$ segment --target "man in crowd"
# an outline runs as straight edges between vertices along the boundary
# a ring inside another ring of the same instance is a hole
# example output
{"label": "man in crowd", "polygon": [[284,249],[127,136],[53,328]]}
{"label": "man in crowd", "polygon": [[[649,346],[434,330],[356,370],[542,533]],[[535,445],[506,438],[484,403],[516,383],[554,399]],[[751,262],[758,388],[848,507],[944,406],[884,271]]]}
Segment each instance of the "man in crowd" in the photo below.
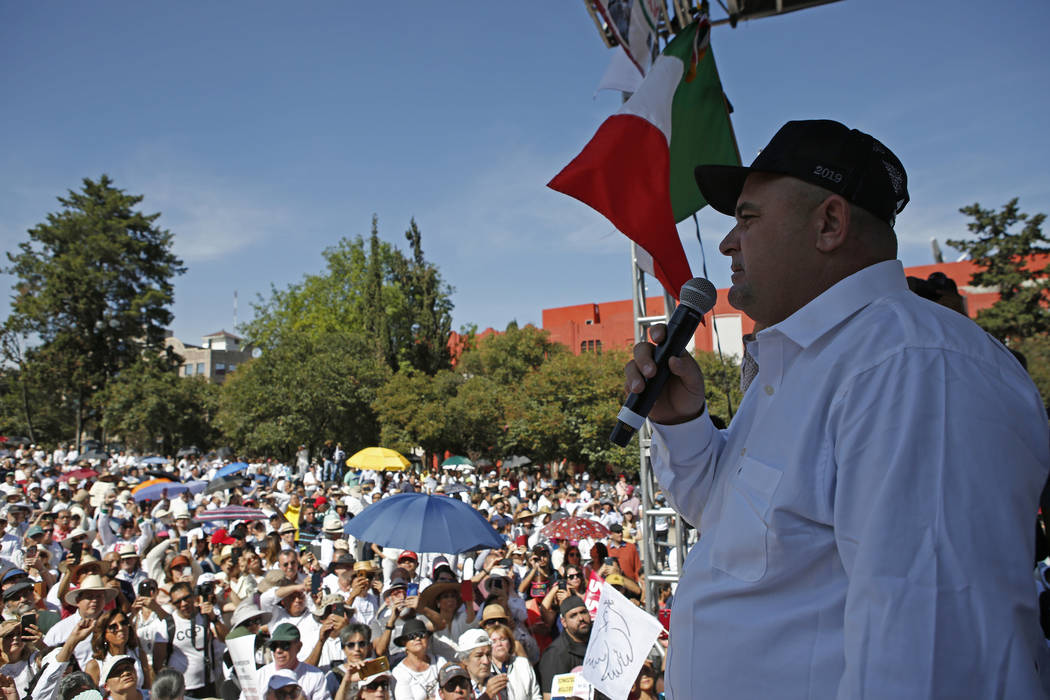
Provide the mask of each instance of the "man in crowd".
{"label": "man in crowd", "polygon": [[492,644],[487,633],[481,629],[471,629],[461,635],[458,642],[457,660],[469,673],[473,693],[475,698],[485,697],[495,700],[505,700],[508,678],[507,674],[494,674],[492,667]]}
{"label": "man in crowd", "polygon": [[554,676],[569,672],[576,667],[581,665],[585,656],[592,626],[590,615],[583,601],[579,596],[574,595],[565,599],[559,607],[559,613],[564,632],[557,637],[543,653],[537,669],[537,676],[545,700],[549,700],[551,684]]}
{"label": "man in crowd", "polygon": [[271,677],[282,672],[294,676],[294,681],[303,691],[307,700],[323,700],[329,697],[324,674],[321,670],[304,662],[299,661],[298,657],[302,650],[299,630],[292,624],[286,622],[276,625],[270,638],[269,645],[273,655],[273,661],[260,668],[257,673],[257,688],[269,688]]}

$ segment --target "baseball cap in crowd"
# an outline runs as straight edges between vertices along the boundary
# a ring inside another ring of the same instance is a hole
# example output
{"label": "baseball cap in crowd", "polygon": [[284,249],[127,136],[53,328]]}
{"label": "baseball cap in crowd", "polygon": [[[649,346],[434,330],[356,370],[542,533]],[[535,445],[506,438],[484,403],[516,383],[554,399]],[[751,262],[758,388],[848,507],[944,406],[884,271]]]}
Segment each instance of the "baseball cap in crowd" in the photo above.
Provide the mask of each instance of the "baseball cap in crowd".
{"label": "baseball cap in crowd", "polygon": [[618,523],[613,523],[609,528],[610,532],[617,533],[622,533],[623,529],[622,525]]}
{"label": "baseball cap in crowd", "polygon": [[210,541],[212,545],[216,544],[231,545],[237,543],[236,539],[229,535],[227,528],[218,528],[211,536]]}
{"label": "baseball cap in crowd", "polygon": [[268,643],[271,647],[276,642],[298,642],[301,638],[299,630],[293,625],[287,622],[277,625],[272,634]]}
{"label": "baseball cap in crowd", "polygon": [[136,662],[134,658],[128,655],[116,655],[107,657],[102,663],[100,671],[100,682],[103,683],[113,675],[118,672],[124,671],[129,665],[133,673],[137,675]]}
{"label": "baseball cap in crowd", "polygon": [[464,678],[470,681],[470,676],[466,669],[461,664],[454,662],[449,662],[442,667],[438,674],[438,682],[440,687],[444,688],[445,685],[451,681],[458,678]]}
{"label": "baseball cap in crowd", "polygon": [[407,559],[414,561],[418,563],[418,554],[412,551],[406,550],[400,554],[398,558],[398,562]]}
{"label": "baseball cap in crowd", "polygon": [[190,560],[186,556],[182,555],[177,555],[169,562],[168,567],[169,571],[173,569],[190,566],[191,564]]}
{"label": "baseball cap in crowd", "polygon": [[467,653],[477,648],[491,645],[491,640],[486,630],[474,628],[466,631],[460,635],[457,644],[457,650],[461,653]]}
{"label": "baseball cap in crowd", "polygon": [[789,121],[782,127],[748,167],[720,165],[700,165],[695,170],[695,177],[702,195],[714,209],[729,216],[734,216],[737,203],[746,179],[751,173],[766,173],[790,176],[830,191],[863,208],[892,227],[896,217],[909,201],[906,172],[899,159],[883,144],[869,135],[832,120]]}
{"label": "baseball cap in crowd", "polygon": [[299,684],[294,670],[290,669],[280,669],[275,671],[268,681],[268,689],[277,690]]}
{"label": "baseball cap in crowd", "polygon": [[563,616],[575,609],[582,607],[586,607],[584,601],[577,595],[572,595],[563,600],[559,607],[559,615]]}

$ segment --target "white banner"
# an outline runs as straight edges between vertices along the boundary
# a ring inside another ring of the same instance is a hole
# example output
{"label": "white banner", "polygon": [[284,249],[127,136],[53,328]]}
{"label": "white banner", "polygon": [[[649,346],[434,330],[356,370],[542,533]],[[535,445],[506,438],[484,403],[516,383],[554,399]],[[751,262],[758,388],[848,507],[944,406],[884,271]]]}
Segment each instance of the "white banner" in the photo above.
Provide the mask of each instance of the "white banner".
{"label": "white banner", "polygon": [[663,628],[659,621],[641,608],[636,606],[612,586],[605,582],[603,586],[582,669],[582,675],[593,687],[613,700],[626,700],[644,662]]}
{"label": "white banner", "polygon": [[241,697],[245,700],[262,700],[262,695],[257,686],[257,677],[255,661],[255,635],[249,635],[227,640],[226,642],[241,689]]}

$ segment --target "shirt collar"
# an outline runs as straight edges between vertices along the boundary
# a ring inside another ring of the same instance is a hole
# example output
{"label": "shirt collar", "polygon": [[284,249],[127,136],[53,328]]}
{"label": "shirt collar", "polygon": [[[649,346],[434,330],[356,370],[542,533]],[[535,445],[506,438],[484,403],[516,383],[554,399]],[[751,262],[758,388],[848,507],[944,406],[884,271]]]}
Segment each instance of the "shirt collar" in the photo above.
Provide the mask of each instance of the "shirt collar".
{"label": "shirt collar", "polygon": [[898,259],[876,263],[864,268],[841,280],[783,321],[759,333],[759,337],[775,330],[803,348],[807,347],[850,316],[879,298],[908,289],[902,263]]}

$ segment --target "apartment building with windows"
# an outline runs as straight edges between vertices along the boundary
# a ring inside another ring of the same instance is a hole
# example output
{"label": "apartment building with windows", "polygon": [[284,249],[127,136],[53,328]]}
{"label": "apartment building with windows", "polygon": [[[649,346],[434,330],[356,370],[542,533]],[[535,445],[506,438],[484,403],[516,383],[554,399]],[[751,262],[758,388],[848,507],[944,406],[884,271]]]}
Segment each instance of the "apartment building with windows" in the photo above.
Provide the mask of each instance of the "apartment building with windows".
{"label": "apartment building with windows", "polygon": [[213,383],[222,384],[227,376],[252,357],[251,347],[244,344],[243,339],[224,330],[201,337],[201,345],[190,345],[170,335],[165,340],[165,345],[171,348],[174,353],[184,359],[178,369],[179,375],[185,377],[202,376]]}

